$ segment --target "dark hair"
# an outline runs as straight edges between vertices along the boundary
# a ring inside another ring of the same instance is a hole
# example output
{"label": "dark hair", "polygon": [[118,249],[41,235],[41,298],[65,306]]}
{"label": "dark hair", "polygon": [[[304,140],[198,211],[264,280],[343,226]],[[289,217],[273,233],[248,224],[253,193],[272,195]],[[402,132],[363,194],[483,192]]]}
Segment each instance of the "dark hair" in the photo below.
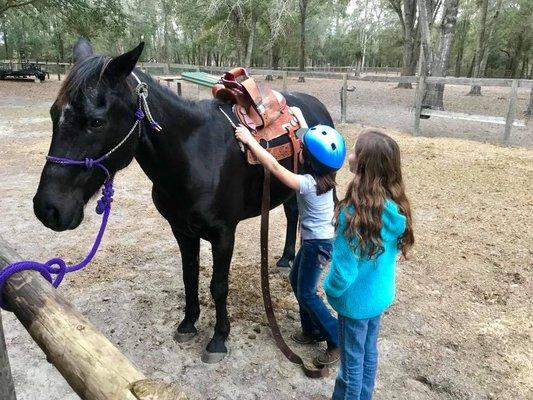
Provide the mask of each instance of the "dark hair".
{"label": "dark hair", "polygon": [[335,188],[337,184],[336,181],[336,172],[332,172],[326,173],[316,171],[306,154],[304,149],[304,163],[303,168],[305,173],[310,174],[314,179],[316,183],[316,194],[319,195],[326,193]]}
{"label": "dark hair", "polygon": [[380,231],[382,227],[381,216],[386,198],[392,199],[398,206],[400,211],[406,218],[406,231],[398,238],[398,247],[405,258],[408,251],[414,244],[414,238],[410,205],[405,193],[405,187],[402,179],[400,151],[398,144],[381,130],[375,129],[366,129],[358,137],[354,150],[355,162],[354,177],[348,187],[345,197],[337,204],[334,221],[337,228],[339,223],[339,213],[342,208],[351,206],[355,209],[352,215],[346,215],[347,224],[344,233],[347,237],[358,238],[355,250],[361,255],[370,258],[376,258],[383,250],[383,246]]}
{"label": "dark hair", "polygon": [[106,56],[94,55],[74,64],[71,70],[67,76],[60,89],[56,100],[58,105],[64,105],[68,99],[76,96],[81,91],[85,90],[90,81],[96,77],[101,79],[106,67],[111,60],[111,58]]}

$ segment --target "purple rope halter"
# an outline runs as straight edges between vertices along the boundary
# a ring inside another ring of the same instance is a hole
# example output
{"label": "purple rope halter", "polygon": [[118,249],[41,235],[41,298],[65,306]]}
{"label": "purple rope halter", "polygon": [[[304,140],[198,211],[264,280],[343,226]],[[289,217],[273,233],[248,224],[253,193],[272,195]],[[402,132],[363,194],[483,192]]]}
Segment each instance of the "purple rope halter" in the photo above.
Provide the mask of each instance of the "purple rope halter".
{"label": "purple rope halter", "polygon": [[64,260],[60,258],[52,258],[44,263],[40,263],[35,261],[21,261],[9,265],[0,272],[0,308],[9,311],[2,295],[4,287],[7,281],[13,274],[26,270],[33,270],[38,272],[56,288],[60,285],[67,273],[78,271],[90,263],[94,257],[99,247],[108,223],[114,191],[113,186],[113,180],[109,171],[102,163],[106,159],[123,145],[134,132],[138,126],[140,135],[141,130],[141,126],[140,122],[146,117],[148,120],[151,128],[157,131],[161,131],[161,127],[153,118],[149,110],[146,99],[148,96],[147,85],[141,82],[133,72],[132,74],[138,83],[136,90],[138,97],[138,107],[134,114],[136,119],[134,124],[126,136],[115,147],[105,154],[97,159],[87,158],[83,160],[74,160],[65,158],[50,156],[46,156],[47,160],[56,164],[83,166],[89,169],[96,167],[104,171],[106,178],[102,190],[102,197],[97,201],[96,213],[103,216],[100,227],[94,242],[87,256],[79,263],[74,265],[68,266]]}

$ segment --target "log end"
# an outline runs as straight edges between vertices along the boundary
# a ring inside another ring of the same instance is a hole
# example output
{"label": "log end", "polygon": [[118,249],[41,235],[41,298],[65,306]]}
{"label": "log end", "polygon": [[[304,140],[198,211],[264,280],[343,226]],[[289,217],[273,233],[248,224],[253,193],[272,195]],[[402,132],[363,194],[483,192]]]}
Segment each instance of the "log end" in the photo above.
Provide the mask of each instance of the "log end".
{"label": "log end", "polygon": [[137,400],[187,400],[187,398],[176,383],[168,383],[161,380],[153,379],[144,379],[134,383],[130,386],[130,390]]}

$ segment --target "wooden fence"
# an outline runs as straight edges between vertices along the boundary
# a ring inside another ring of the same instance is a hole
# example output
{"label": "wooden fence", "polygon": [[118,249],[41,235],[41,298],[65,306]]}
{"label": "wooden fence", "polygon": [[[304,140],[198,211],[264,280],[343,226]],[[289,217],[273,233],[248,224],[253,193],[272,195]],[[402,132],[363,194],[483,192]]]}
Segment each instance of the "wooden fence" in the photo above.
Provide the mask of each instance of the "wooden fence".
{"label": "wooden fence", "polygon": [[[12,276],[6,284],[3,295],[8,305],[15,315],[46,355],[48,361],[53,364],[76,393],[84,400],[185,400],[186,396],[177,385],[157,380],[148,379],[106,338],[81,314],[61,296],[60,291],[56,290],[37,271],[23,271]],[[0,325],[0,400],[12,400],[16,399],[2,330]],[[20,256],[0,238],[0,270],[10,263],[21,260]]]}
{"label": "wooden fence", "polygon": [[[530,103],[533,103],[533,80],[523,79],[495,78],[434,77],[404,76],[389,76],[388,72],[399,73],[401,69],[390,67],[365,67],[360,74],[355,67],[348,67],[306,67],[306,72],[302,72],[292,68],[286,68],[282,70],[276,70],[260,68],[248,68],[249,72],[253,75],[280,76],[283,80],[283,90],[287,89],[287,80],[292,77],[337,79],[342,81],[340,88],[341,114],[341,123],[346,122],[347,94],[352,89],[347,85],[347,81],[361,81],[417,84],[413,108],[414,112],[413,133],[417,135],[421,134],[420,125],[420,115],[427,118],[433,117],[472,121],[484,123],[500,124],[505,126],[502,138],[502,143],[508,143],[513,126],[525,126],[526,122],[515,118],[517,94],[518,88],[531,88]],[[427,84],[437,84],[472,86],[493,86],[510,88],[508,109],[505,116],[479,115],[428,109],[423,107],[421,97]],[[227,66],[220,67],[170,63],[151,63],[140,63],[140,68],[154,75],[160,75],[179,74],[186,71],[200,71],[215,75],[219,75],[228,70]],[[71,63],[50,63],[39,61],[33,62],[46,67],[44,68],[54,68],[57,72],[59,80],[61,73],[66,73],[71,66]],[[375,72],[379,75],[363,75],[369,72]],[[177,89],[181,94],[181,84]],[[0,64],[11,62],[3,60]],[[379,73],[386,73],[380,76]]]}
{"label": "wooden fence", "polygon": [[[413,135],[421,135],[420,122],[420,116],[428,118],[433,117],[505,125],[502,137],[502,142],[508,144],[513,126],[522,127],[526,125],[525,120],[516,119],[516,105],[518,88],[527,88],[531,90],[530,103],[533,103],[533,80],[497,78],[467,78],[445,77],[397,76],[376,75],[358,76],[351,73],[346,73],[312,71],[303,73],[298,71],[258,69],[252,68],[248,71],[253,75],[279,76],[283,79],[282,88],[287,91],[287,82],[290,77],[312,77],[343,80],[340,86],[341,123],[345,123],[347,119],[348,92],[353,91],[353,87],[348,87],[348,81],[382,82],[389,83],[406,83],[417,84],[413,106],[414,117],[413,124]],[[427,84],[442,84],[446,85],[509,87],[509,105],[505,116],[478,115],[425,108],[422,103],[424,90]],[[171,67],[175,69],[183,68],[180,72],[187,71],[200,71],[215,75],[219,75],[226,71],[227,67],[201,67],[185,65],[157,64],[155,68],[162,68],[164,73],[169,73]],[[141,63],[141,67],[148,72],[154,67],[154,63],[148,64]]]}

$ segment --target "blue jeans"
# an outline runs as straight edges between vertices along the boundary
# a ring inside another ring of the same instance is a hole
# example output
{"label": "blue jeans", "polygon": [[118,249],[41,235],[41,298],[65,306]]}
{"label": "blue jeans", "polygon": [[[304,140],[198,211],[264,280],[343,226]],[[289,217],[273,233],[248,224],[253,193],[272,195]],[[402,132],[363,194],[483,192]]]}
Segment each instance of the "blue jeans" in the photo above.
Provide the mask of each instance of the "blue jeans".
{"label": "blue jeans", "polygon": [[341,348],[341,362],[335,384],[332,400],[371,400],[374,387],[378,361],[378,354],[377,343],[380,325],[380,321],[381,315],[368,319],[352,319],[339,315],[340,346]]}
{"label": "blue jeans", "polygon": [[290,282],[299,304],[300,317],[303,332],[307,334],[321,334],[326,337],[329,348],[338,347],[339,343],[337,319],[333,316],[317,293],[317,287],[321,273],[325,264],[330,261],[332,249],[332,240],[328,239],[314,239],[312,240],[304,240],[301,247],[296,256],[290,275]]}

